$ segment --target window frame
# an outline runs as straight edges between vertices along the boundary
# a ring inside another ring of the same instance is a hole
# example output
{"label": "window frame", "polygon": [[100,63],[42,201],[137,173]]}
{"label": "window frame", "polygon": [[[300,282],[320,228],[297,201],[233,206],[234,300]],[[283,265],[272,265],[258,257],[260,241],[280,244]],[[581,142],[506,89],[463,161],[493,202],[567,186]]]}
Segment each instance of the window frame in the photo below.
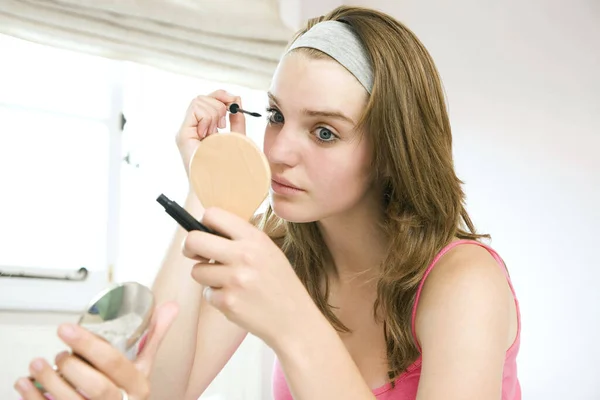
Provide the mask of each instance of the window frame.
{"label": "window frame", "polygon": [[[119,216],[120,178],[123,159],[122,154],[123,110],[123,76],[124,62],[114,61],[111,63],[110,94],[110,110],[107,119],[46,110],[41,108],[3,102],[3,107],[64,116],[91,121],[99,122],[107,127],[109,135],[109,160],[108,185],[106,190],[107,200],[106,247],[106,263],[103,268],[88,270],[86,278],[81,281],[75,281],[7,276],[0,277],[0,311],[42,311],[76,313],[82,312],[96,293],[112,284],[118,251],[119,235]],[[29,276],[46,275],[57,276],[72,275],[77,271],[24,267],[16,265],[0,265],[0,270],[17,275],[21,273]]]}

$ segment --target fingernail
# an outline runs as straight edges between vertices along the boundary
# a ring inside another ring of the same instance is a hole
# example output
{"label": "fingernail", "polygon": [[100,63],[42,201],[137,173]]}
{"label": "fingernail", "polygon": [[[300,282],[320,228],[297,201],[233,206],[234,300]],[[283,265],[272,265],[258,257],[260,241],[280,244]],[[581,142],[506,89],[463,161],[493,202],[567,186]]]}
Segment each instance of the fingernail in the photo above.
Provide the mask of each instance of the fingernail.
{"label": "fingernail", "polygon": [[76,327],[70,324],[63,324],[59,329],[59,335],[65,339],[75,339],[77,335],[77,332]]}
{"label": "fingernail", "polygon": [[226,127],[226,117],[224,116],[222,117],[221,118],[219,123],[219,127],[222,129]]}
{"label": "fingernail", "polygon": [[55,357],[55,363],[57,364],[69,354],[67,351],[64,351],[60,353]]}
{"label": "fingernail", "polygon": [[21,392],[26,392],[32,389],[32,384],[29,379],[24,378],[20,378],[15,384],[15,389],[16,389]]}
{"label": "fingernail", "polygon": [[41,372],[44,366],[43,362],[39,359],[35,359],[31,364],[31,369],[36,372]]}

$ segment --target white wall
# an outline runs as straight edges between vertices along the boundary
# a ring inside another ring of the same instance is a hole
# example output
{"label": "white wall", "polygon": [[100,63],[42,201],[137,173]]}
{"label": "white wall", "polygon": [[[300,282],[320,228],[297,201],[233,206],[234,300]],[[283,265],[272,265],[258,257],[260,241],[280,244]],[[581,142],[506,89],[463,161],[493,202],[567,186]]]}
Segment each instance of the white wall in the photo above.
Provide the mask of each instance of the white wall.
{"label": "white wall", "polygon": [[344,4],[344,0],[320,0],[316,1],[290,0],[279,0],[278,2],[279,14],[284,25],[294,31],[295,31],[304,25],[307,19],[322,15],[339,6]]}
{"label": "white wall", "polygon": [[375,7],[392,14],[410,27],[430,50],[440,70],[448,95],[454,135],[456,166],[465,182],[469,208],[479,228],[493,235],[493,244],[507,261],[521,303],[523,316],[522,348],[519,363],[524,399],[545,400],[590,400],[600,398],[600,341],[600,311],[595,308],[600,304],[598,248],[600,217],[600,160],[597,154],[600,148],[600,8],[597,2],[579,0],[573,1],[543,0],[487,2],[473,0],[441,1],[410,1],[369,0],[350,3]]}

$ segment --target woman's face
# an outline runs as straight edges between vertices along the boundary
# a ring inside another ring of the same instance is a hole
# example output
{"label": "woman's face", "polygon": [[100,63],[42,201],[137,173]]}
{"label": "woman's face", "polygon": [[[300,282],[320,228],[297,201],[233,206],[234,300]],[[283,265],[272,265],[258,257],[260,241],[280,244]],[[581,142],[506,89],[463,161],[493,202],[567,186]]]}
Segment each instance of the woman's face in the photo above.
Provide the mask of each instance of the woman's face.
{"label": "woman's face", "polygon": [[276,70],[269,93],[269,120],[264,139],[264,150],[270,165],[273,179],[270,192],[270,201],[275,214],[287,221],[296,222],[312,222],[347,213],[362,205],[370,193],[370,171],[371,151],[365,136],[354,129],[367,103],[368,95],[366,91],[353,75],[333,59],[315,59],[297,51],[285,56]]}

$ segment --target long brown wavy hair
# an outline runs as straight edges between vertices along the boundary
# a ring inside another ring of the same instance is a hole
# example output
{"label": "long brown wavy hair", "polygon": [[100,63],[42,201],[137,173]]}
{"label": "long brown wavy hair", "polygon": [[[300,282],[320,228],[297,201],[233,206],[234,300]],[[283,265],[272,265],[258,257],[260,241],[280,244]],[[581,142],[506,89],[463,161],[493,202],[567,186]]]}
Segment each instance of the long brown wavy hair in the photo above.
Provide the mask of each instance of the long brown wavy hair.
{"label": "long brown wavy hair", "polygon": [[[372,164],[374,187],[381,188],[381,199],[384,211],[382,229],[388,239],[387,250],[380,268],[377,285],[377,298],[374,304],[374,317],[383,324],[387,350],[388,374],[391,381],[405,370],[419,355],[411,330],[411,314],[417,288],[429,263],[441,249],[455,238],[478,240],[490,236],[477,234],[465,207],[465,196],[453,166],[451,130],[441,80],[431,57],[423,45],[409,29],[390,16],[375,10],[359,7],[341,6],[326,15],[312,19],[293,38],[290,44],[319,21],[332,20],[344,22],[352,26],[364,45],[370,57],[374,73],[374,85],[365,110],[357,128],[367,135],[373,151]],[[268,207],[259,224],[282,248],[290,260],[297,274],[318,307],[338,331],[347,332],[348,328],[337,318],[328,302],[329,292],[328,277],[336,272],[316,222],[306,223],[293,223],[282,220]],[[302,48],[293,51],[302,51],[314,58],[329,57],[317,50]]]}

